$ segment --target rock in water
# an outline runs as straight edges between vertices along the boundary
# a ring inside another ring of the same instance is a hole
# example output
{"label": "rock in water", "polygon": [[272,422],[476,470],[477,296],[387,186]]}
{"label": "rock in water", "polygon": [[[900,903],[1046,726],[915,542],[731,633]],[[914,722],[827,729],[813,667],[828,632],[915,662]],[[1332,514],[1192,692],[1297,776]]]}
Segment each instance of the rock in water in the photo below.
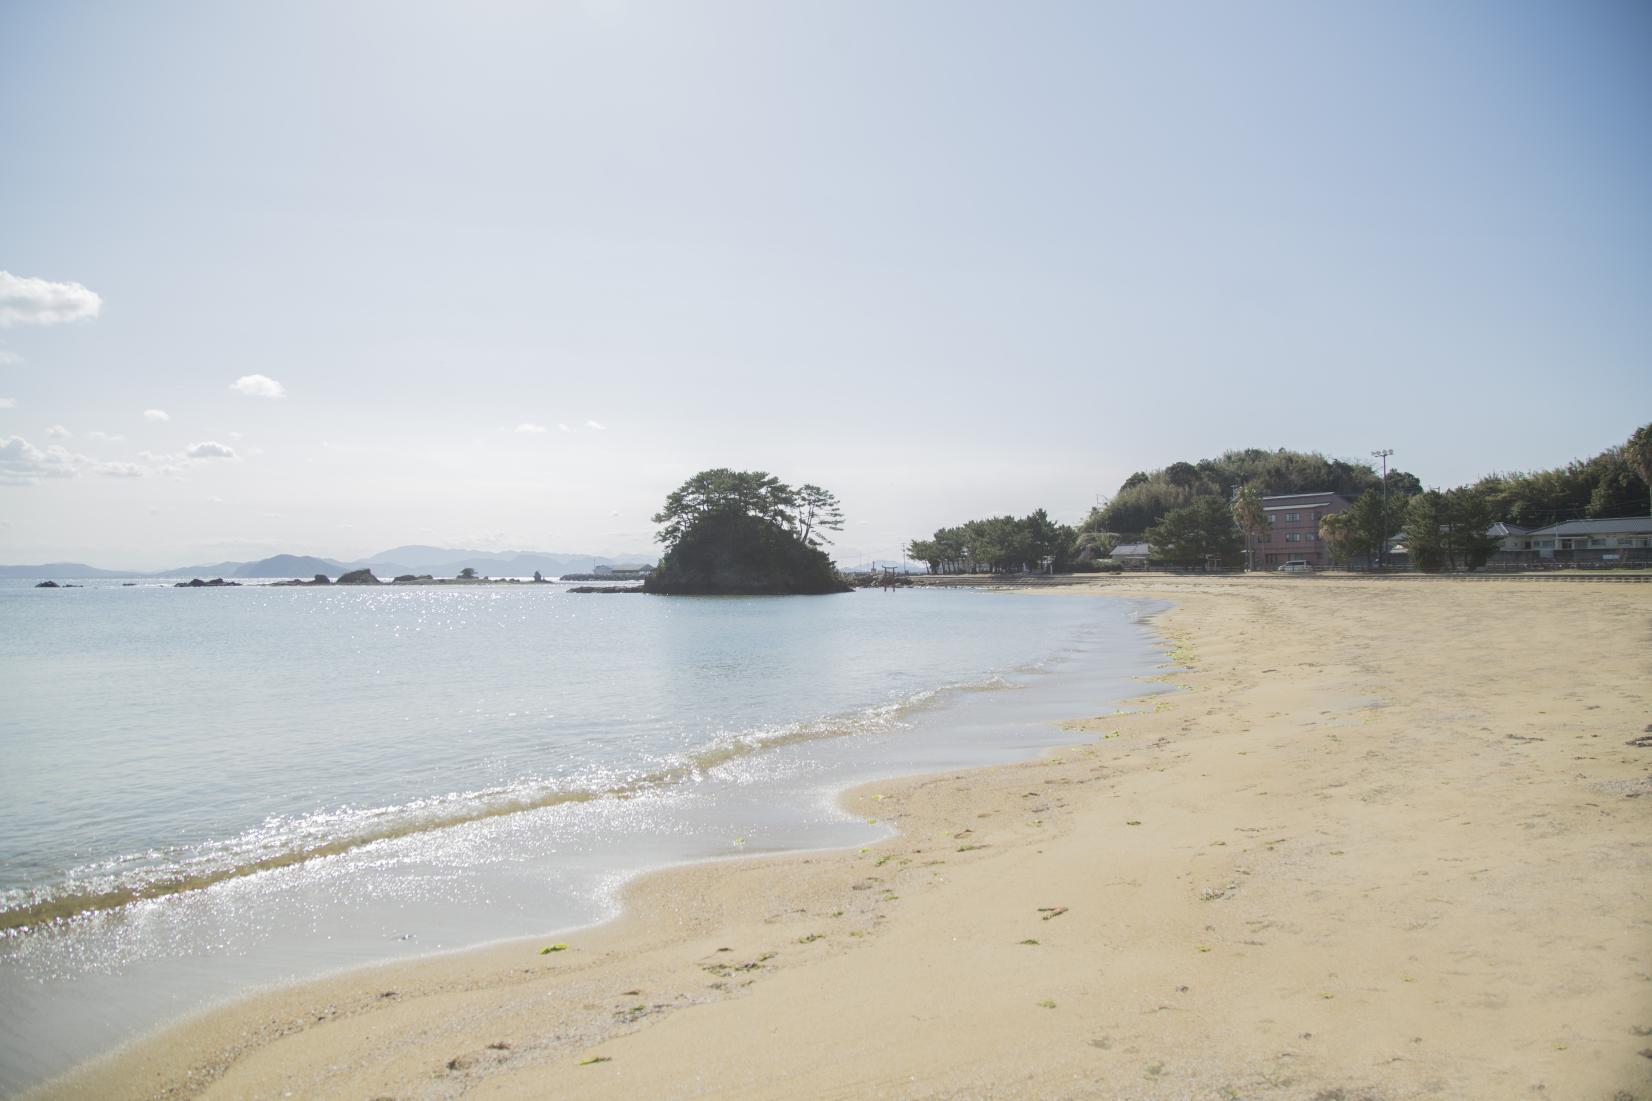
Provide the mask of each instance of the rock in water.
{"label": "rock in water", "polygon": [[381,584],[380,580],[373,574],[370,568],[364,568],[345,573],[338,578],[336,584],[341,585],[374,585]]}

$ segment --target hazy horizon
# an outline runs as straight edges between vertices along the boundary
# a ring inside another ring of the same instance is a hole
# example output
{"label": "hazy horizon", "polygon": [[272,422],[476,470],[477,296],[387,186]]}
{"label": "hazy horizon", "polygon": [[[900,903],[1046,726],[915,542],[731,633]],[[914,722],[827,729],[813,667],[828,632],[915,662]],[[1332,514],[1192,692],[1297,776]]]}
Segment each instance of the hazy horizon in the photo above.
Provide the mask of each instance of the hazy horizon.
{"label": "hazy horizon", "polygon": [[629,556],[655,548],[649,515],[684,477],[709,466],[761,469],[837,492],[849,522],[833,551],[842,562],[895,558],[903,541],[971,517],[1044,509],[1071,523],[1133,472],[1244,447],[1286,447],[1363,460],[1378,447],[1429,485],[1459,485],[1491,471],[1553,467],[1622,442],[1652,411],[1652,141],[1641,117],[1652,98],[1652,8],[1631,3],[1271,6],[695,3],[152,5],[22,2],[0,7],[0,321],[0,560],[150,569],[289,553],[353,560],[399,544]]}

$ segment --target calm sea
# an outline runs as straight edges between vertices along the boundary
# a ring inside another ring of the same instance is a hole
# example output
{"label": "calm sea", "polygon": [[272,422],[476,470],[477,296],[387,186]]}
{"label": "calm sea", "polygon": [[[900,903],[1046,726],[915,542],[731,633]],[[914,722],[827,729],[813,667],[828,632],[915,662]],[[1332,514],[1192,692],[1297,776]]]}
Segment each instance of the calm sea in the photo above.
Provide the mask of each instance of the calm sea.
{"label": "calm sea", "polygon": [[588,924],[611,915],[618,886],[646,868],[724,855],[868,843],[885,832],[838,809],[835,793],[867,778],[1019,759],[1063,740],[1058,721],[1109,707],[1162,660],[1143,621],[1150,605],[1113,599],[919,590],[786,599],[570,595],[559,585],[477,588],[176,590],[170,584],[101,582],[55,591],[0,580],[0,955],[0,1092],[12,1092],[212,1001],[349,966]]}

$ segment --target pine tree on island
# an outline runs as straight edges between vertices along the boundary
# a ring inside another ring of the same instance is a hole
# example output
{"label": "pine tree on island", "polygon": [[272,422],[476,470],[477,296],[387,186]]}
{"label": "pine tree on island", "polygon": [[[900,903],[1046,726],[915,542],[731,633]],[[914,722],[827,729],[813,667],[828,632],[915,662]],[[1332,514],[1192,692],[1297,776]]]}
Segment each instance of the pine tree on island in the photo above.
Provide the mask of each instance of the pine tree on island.
{"label": "pine tree on island", "polygon": [[668,496],[663,507],[652,519],[663,526],[655,538],[666,547],[660,563],[644,582],[646,592],[672,594],[802,595],[850,591],[820,546],[828,541],[825,531],[842,531],[842,510],[834,494],[811,484],[795,490],[767,472],[718,469],[699,472]]}

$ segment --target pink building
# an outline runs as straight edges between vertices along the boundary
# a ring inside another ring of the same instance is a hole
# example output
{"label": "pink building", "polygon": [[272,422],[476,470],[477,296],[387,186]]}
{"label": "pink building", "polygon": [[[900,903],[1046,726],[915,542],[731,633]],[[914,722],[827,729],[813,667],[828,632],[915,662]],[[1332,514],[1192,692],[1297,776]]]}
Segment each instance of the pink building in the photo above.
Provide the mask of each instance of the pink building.
{"label": "pink building", "polygon": [[1330,565],[1328,554],[1319,536],[1319,522],[1324,516],[1345,511],[1352,502],[1335,491],[1263,497],[1262,503],[1269,520],[1270,534],[1264,539],[1249,538],[1248,542],[1256,569],[1274,569],[1288,561],[1303,561],[1316,568],[1324,568]]}

